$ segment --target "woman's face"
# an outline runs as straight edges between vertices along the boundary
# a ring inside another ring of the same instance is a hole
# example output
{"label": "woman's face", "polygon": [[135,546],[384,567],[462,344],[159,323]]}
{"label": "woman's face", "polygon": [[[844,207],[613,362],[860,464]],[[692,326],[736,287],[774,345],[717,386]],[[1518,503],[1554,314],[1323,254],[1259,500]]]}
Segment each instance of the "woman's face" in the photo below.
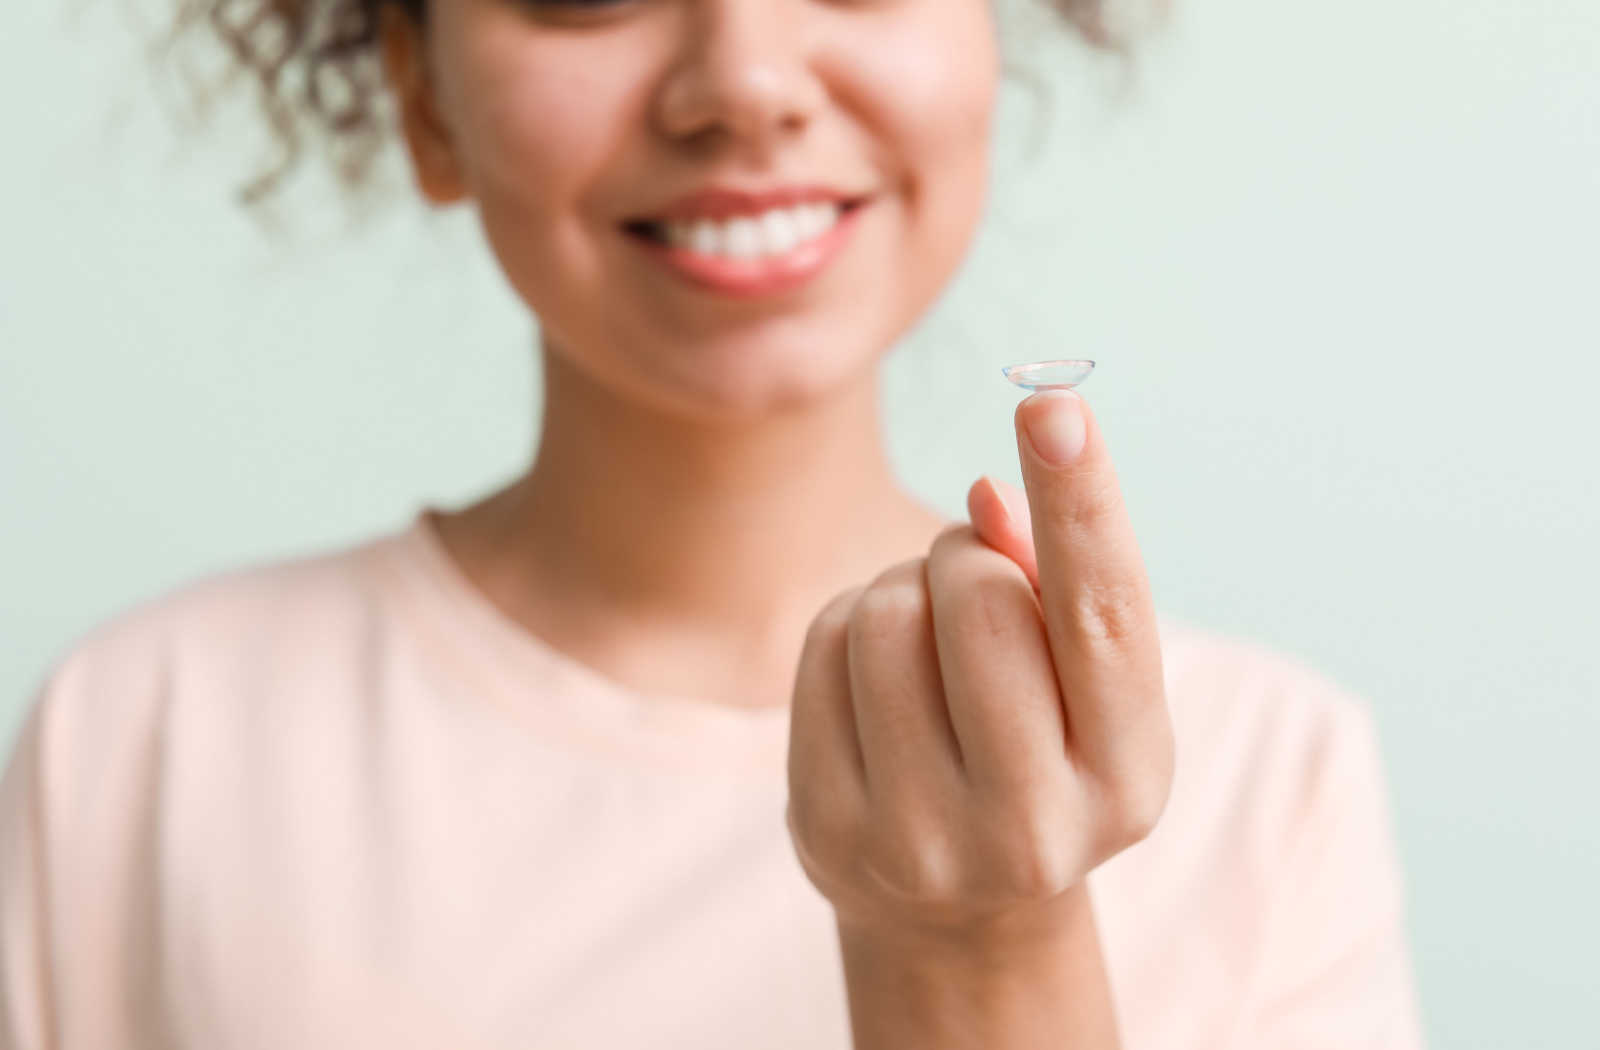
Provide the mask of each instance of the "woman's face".
{"label": "woman's face", "polygon": [[[680,414],[750,417],[822,394],[870,366],[929,306],[958,267],[982,215],[999,59],[989,0],[431,0],[425,46],[432,88],[405,102],[407,137],[427,191],[437,202],[471,196],[507,279],[539,319],[548,348],[597,381]],[[635,221],[659,219],[685,196],[716,187],[759,192],[796,186],[827,189],[858,205],[843,212],[828,202],[771,218],[763,201],[688,202],[681,224],[641,234]]]}

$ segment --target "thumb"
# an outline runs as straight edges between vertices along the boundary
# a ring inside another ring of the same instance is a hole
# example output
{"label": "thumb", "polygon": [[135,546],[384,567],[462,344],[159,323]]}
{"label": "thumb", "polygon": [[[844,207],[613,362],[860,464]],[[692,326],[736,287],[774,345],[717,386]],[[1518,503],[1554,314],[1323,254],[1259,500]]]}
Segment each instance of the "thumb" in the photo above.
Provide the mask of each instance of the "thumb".
{"label": "thumb", "polygon": [[986,475],[970,487],[967,500],[969,518],[978,536],[992,547],[1012,560],[1021,568],[1036,591],[1039,587],[1037,562],[1032,534],[1031,514],[1025,493],[1018,487]]}

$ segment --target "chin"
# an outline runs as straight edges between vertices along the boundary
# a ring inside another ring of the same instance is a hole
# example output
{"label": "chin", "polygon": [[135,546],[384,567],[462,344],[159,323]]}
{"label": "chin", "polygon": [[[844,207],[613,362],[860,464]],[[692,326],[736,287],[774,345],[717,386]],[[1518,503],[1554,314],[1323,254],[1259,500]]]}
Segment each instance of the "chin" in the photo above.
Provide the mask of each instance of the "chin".
{"label": "chin", "polygon": [[808,324],[801,318],[791,318],[787,324],[772,323],[703,340],[690,345],[656,340],[626,344],[638,348],[624,370],[631,378],[629,385],[658,406],[681,416],[732,423],[750,423],[776,414],[800,410],[839,395],[863,381],[865,373],[875,369],[888,347],[888,340],[863,339],[859,327],[853,330],[836,325]]}

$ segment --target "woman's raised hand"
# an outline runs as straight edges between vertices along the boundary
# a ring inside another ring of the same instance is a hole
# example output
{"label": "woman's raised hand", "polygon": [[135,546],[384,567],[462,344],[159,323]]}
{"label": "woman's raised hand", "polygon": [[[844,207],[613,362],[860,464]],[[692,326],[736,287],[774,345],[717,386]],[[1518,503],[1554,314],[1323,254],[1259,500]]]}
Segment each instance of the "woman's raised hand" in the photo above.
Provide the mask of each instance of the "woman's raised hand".
{"label": "woman's raised hand", "polygon": [[1152,595],[1110,459],[1087,403],[1070,391],[1032,394],[1017,407],[1015,422],[1026,495],[981,479],[968,493],[970,524],[947,528],[926,555],[889,567],[868,585],[840,593],[813,619],[799,663],[792,706],[787,821],[801,865],[847,929],[914,941],[1047,935],[1065,897],[1093,867],[1149,834],[1167,804],[1175,753]]}

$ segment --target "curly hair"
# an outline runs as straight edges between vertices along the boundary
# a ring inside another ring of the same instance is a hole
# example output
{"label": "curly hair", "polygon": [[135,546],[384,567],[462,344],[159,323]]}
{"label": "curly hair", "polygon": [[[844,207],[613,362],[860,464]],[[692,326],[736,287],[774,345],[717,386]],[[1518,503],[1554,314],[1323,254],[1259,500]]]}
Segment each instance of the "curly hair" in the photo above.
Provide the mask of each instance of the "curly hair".
{"label": "curly hair", "polygon": [[[373,162],[396,131],[377,53],[379,13],[384,4],[397,4],[420,23],[425,21],[427,0],[180,0],[169,32],[157,45],[157,52],[166,52],[193,29],[209,26],[230,61],[222,85],[244,74],[253,84],[260,108],[279,151],[278,162],[240,187],[238,200],[249,209],[266,201],[299,163],[307,132],[323,140],[342,190],[348,193],[364,188]],[[1127,58],[1126,41],[1109,26],[1105,0],[1042,0],[1090,47]],[[217,84],[190,84],[203,110]]]}

